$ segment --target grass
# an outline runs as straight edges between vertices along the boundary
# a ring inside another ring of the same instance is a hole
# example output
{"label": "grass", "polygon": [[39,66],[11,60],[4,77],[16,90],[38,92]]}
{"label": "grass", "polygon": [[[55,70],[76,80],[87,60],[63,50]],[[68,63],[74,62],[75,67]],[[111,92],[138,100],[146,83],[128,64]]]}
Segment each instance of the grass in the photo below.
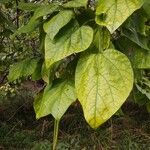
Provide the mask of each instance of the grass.
{"label": "grass", "polygon": [[[140,108],[132,103],[126,103],[123,108],[124,116],[114,116],[108,121],[103,125],[96,130],[91,129],[86,122],[82,114],[82,109],[78,106],[72,106],[61,120],[60,125],[58,143],[57,150],[150,150],[150,117],[144,108]],[[53,133],[53,120],[52,116],[45,117],[37,121],[33,110],[32,103],[33,102],[32,97],[28,95],[28,96],[23,98],[19,96],[10,99],[6,101],[6,106],[4,103],[2,107],[6,107],[0,111],[0,149],[5,150],[51,150],[52,145]]]}

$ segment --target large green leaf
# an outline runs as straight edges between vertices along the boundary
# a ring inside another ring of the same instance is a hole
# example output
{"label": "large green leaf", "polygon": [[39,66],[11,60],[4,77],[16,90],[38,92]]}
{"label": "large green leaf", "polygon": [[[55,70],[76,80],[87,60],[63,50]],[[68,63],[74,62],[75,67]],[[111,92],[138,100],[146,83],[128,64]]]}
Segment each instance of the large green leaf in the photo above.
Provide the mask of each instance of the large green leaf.
{"label": "large green leaf", "polygon": [[116,50],[112,49],[108,49],[103,52],[104,53],[85,55],[81,57],[78,63],[75,76],[75,87],[77,92],[77,96],[83,108],[85,118],[90,125],[91,127],[96,128],[103,123],[109,119],[121,106],[124,102],[128,96],[132,88],[133,84],[133,73],[132,68],[130,62],[126,56],[120,52]]}
{"label": "large green leaf", "polygon": [[38,96],[35,100],[34,104],[34,108],[36,113],[36,118],[38,119],[42,117],[47,115],[52,114],[56,120],[60,120],[63,115],[71,104],[76,100],[75,89],[74,91],[74,86],[73,82],[69,81],[64,81],[62,82],[51,87],[52,86],[46,88],[43,94],[43,95]]}
{"label": "large green leaf", "polygon": [[61,11],[55,16],[47,22],[45,23],[43,27],[45,32],[49,35],[50,38],[52,41],[55,36],[63,26],[64,26],[71,20],[74,15],[74,12],[71,10],[65,10]]}
{"label": "large green leaf", "polygon": [[101,0],[96,10],[96,16],[97,14],[96,20],[97,24],[104,26],[106,26],[112,34],[113,33],[133,12],[141,7],[143,3],[143,0]]}
{"label": "large green leaf", "polygon": [[82,7],[86,7],[88,2],[88,0],[73,0],[71,1],[70,1],[64,4],[63,7],[70,8]]}
{"label": "large green leaf", "polygon": [[46,67],[48,68],[54,63],[74,53],[77,53],[86,50],[90,45],[93,39],[93,31],[91,27],[87,26],[82,26],[79,28],[76,26],[72,26],[71,28],[65,29],[65,31],[61,34],[60,38],[59,38],[54,41],[52,41],[48,35],[46,36],[45,43],[45,57]]}
{"label": "large green leaf", "polygon": [[10,67],[8,78],[8,79],[10,82],[15,80],[19,78],[24,76],[25,77],[30,75],[35,71],[38,61],[38,59],[32,59],[28,58],[20,62],[18,62],[16,63],[11,66]]}

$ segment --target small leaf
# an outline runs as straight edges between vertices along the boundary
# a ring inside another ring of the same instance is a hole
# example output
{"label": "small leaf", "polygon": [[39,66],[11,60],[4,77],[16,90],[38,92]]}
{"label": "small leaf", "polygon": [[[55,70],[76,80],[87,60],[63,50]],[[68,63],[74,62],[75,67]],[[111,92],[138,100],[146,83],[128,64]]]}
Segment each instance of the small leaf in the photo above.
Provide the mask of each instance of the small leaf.
{"label": "small leaf", "polygon": [[28,24],[19,28],[12,36],[13,37],[14,37],[19,34],[24,33],[29,33],[35,30],[40,24],[40,19],[35,20],[31,18],[31,19],[28,23]]}
{"label": "small leaf", "polygon": [[58,11],[58,7],[59,9],[58,5],[54,4],[50,4],[48,5],[42,5],[38,8],[36,10],[33,16],[34,20],[47,15],[50,14],[54,13],[52,12]]}
{"label": "small leaf", "polygon": [[16,63],[11,66],[10,67],[8,78],[9,81],[11,82],[21,77],[25,77],[30,75],[35,71],[37,63],[38,63],[38,59],[30,59],[28,58],[20,62],[18,62]]}
{"label": "small leaf", "polygon": [[22,10],[33,11],[34,11],[39,7],[41,6],[39,4],[28,2],[30,3],[19,2],[18,8]]}
{"label": "small leaf", "polygon": [[103,52],[104,53],[85,55],[81,57],[78,63],[75,76],[75,86],[77,94],[77,98],[78,98],[83,108],[84,114],[86,120],[92,128],[96,128],[109,119],[121,106],[125,101],[133,87],[133,73],[132,68],[130,62],[126,56],[120,52],[116,50],[112,49],[108,49]]}
{"label": "small leaf", "polygon": [[73,8],[82,7],[86,7],[88,2],[88,0],[74,0],[70,1],[64,4],[63,7],[68,8]]}
{"label": "small leaf", "polygon": [[101,52],[101,50],[105,50],[105,49],[109,48],[110,44],[110,37],[111,39],[109,31],[105,28],[102,28],[100,27],[96,30],[93,42],[97,49],[99,49]]}
{"label": "small leaf", "polygon": [[63,26],[64,26],[71,20],[74,15],[74,12],[71,10],[64,10],[62,11],[61,11],[55,16],[47,22],[43,24],[45,25],[43,27],[45,32],[47,33],[51,40],[53,40],[55,36]]}
{"label": "small leaf", "polygon": [[27,25],[21,27],[14,33],[13,37],[19,34],[24,33],[29,33],[36,29],[40,24],[41,23],[41,19],[40,18],[49,14],[51,14],[56,11],[58,10],[58,6],[53,4],[49,4],[51,5],[42,5],[35,10],[34,14],[30,20]]}
{"label": "small leaf", "polygon": [[137,89],[143,94],[150,100],[150,87],[149,89],[145,89],[140,86],[137,84],[136,85]]}
{"label": "small leaf", "polygon": [[62,34],[60,38],[55,41],[52,41],[48,35],[46,36],[45,43],[45,57],[46,67],[48,68],[54,63],[74,53],[77,53],[86,50],[90,45],[93,39],[93,31],[91,27],[87,26],[82,26],[79,28],[75,25],[73,26],[71,26],[71,28],[66,29]]}
{"label": "small leaf", "polygon": [[111,1],[105,0],[101,0],[96,10],[96,20],[97,24],[104,26],[106,26],[112,34],[129,16],[130,16],[133,12],[141,7],[143,3],[143,0],[109,0]]}
{"label": "small leaf", "polygon": [[61,118],[64,114],[68,108],[76,99],[74,88],[74,84],[70,81],[64,81],[62,82],[57,84],[49,88],[49,87],[46,88],[42,97],[41,96],[35,99],[34,103],[34,107],[36,114],[36,118],[38,119],[47,115],[52,114],[56,120],[60,120]]}

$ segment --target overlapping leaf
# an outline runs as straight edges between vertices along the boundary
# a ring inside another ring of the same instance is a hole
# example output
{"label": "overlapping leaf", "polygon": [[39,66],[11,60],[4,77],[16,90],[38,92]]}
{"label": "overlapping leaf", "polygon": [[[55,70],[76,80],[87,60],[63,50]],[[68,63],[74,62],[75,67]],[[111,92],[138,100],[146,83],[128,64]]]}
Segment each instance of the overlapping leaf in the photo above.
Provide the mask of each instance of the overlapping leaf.
{"label": "overlapping leaf", "polygon": [[60,11],[59,14],[58,14],[51,19],[47,22],[45,23],[43,27],[45,32],[47,33],[51,40],[53,40],[53,39],[55,36],[63,26],[64,26],[73,18],[74,14],[75,13],[71,10],[63,10],[65,11]]}
{"label": "overlapping leaf", "polygon": [[150,19],[150,1],[149,0],[145,0],[145,2],[143,6],[143,7],[145,11],[149,17]]}
{"label": "overlapping leaf", "polygon": [[70,1],[64,4],[63,7],[70,8],[82,7],[86,7],[86,6],[88,2],[88,0],[74,0]]}
{"label": "overlapping leaf", "polygon": [[96,128],[110,118],[121,106],[124,102],[128,96],[132,88],[133,84],[133,73],[132,68],[130,62],[126,56],[120,52],[112,49],[108,49],[101,53],[97,54],[85,55],[81,57],[78,63],[76,71],[75,83],[75,87],[77,92],[77,96],[83,108],[85,118],[90,125],[91,127]]}
{"label": "overlapping leaf", "polygon": [[109,0],[101,0],[96,10],[96,16],[97,14],[96,20],[97,24],[104,26],[106,26],[112,34],[133,12],[141,7],[143,3],[143,0]]}
{"label": "overlapping leaf", "polygon": [[58,10],[58,6],[54,4],[49,4],[51,5],[43,5],[37,8],[35,11],[33,16],[30,20],[27,25],[21,27],[15,32],[13,36],[18,35],[16,34],[27,33],[31,32],[41,23],[40,21],[40,17],[50,14],[54,13],[53,12]]}
{"label": "overlapping leaf", "polygon": [[125,28],[122,30],[122,34],[132,41],[138,45],[142,48],[146,49],[144,50],[149,50],[150,52],[150,40],[145,36],[138,33],[132,28],[130,30]]}
{"label": "overlapping leaf", "polygon": [[60,120],[63,115],[71,104],[76,100],[75,90],[74,89],[74,85],[72,81],[64,81],[62,82],[51,87],[51,86],[46,88],[43,94],[41,94],[36,98],[34,103],[34,107],[36,114],[36,118],[38,119],[42,117],[47,115],[52,114],[56,120]]}
{"label": "overlapping leaf", "polygon": [[133,54],[134,52],[134,55],[132,59],[134,67],[140,69],[150,69],[150,52],[148,51],[143,50],[145,49],[141,49],[137,47],[135,48]]}
{"label": "overlapping leaf", "polygon": [[54,63],[74,53],[77,53],[86,50],[90,45],[93,39],[93,32],[92,28],[88,26],[84,26],[78,27],[78,25],[74,25],[70,27],[72,28],[65,29],[65,30],[62,34],[61,32],[61,37],[53,41],[52,41],[48,35],[46,36],[45,43],[45,57],[46,67],[48,68]]}
{"label": "overlapping leaf", "polygon": [[8,78],[8,79],[10,82],[15,80],[19,78],[24,76],[25,77],[30,75],[35,71],[38,61],[38,59],[30,59],[28,58],[20,62],[18,62],[16,63],[11,66],[10,67]]}
{"label": "overlapping leaf", "polygon": [[33,11],[34,11],[39,7],[41,6],[39,4],[28,2],[30,3],[19,2],[18,8],[22,10]]}
{"label": "overlapping leaf", "polygon": [[109,31],[105,28],[99,28],[97,29],[96,29],[94,38],[93,43],[96,47],[96,48],[100,50],[104,50],[108,48],[110,44],[110,37],[111,39]]}

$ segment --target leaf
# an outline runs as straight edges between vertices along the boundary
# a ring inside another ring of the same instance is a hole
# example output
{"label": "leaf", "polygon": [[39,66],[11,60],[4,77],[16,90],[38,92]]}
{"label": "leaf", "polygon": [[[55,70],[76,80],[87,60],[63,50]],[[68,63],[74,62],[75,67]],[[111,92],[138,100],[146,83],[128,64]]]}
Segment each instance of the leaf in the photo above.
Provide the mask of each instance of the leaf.
{"label": "leaf", "polygon": [[77,98],[78,98],[83,108],[84,114],[86,120],[92,128],[96,128],[109,119],[121,106],[125,101],[129,94],[132,89],[133,83],[133,73],[132,68],[130,62],[126,56],[120,52],[116,50],[112,49],[108,49],[101,53],[95,54],[85,55],[81,57],[78,63],[75,76],[75,86],[77,94]]}
{"label": "leaf", "polygon": [[130,60],[132,63],[133,68],[142,69],[149,69],[150,67],[150,51],[148,51],[135,44],[135,43],[131,41],[128,38],[124,37],[119,38],[121,39],[117,39],[117,44],[114,46],[118,47],[116,48],[123,51],[122,52],[126,54],[130,59]]}
{"label": "leaf", "polygon": [[71,26],[71,28],[66,29],[60,37],[60,38],[55,41],[52,41],[47,34],[45,41],[45,58],[46,68],[48,68],[54,63],[74,53],[77,53],[86,50],[90,45],[93,39],[93,31],[91,27],[87,26],[82,26],[79,28],[75,25],[73,26]]}
{"label": "leaf", "polygon": [[150,52],[150,43],[149,45],[150,41],[146,36],[145,36],[138,33],[133,29],[132,28],[128,29],[124,28],[122,30],[122,35],[126,37],[132,41],[133,42],[140,46],[140,47],[146,49],[144,50],[149,50]]}
{"label": "leaf", "polygon": [[41,75],[42,73],[42,78],[46,83],[50,85],[50,83],[51,85],[55,75],[55,73],[60,63],[59,61],[55,63],[51,66],[49,67],[51,68],[46,68],[45,63],[43,63],[42,68]]}
{"label": "leaf", "polygon": [[145,2],[143,6],[143,7],[145,11],[149,17],[150,19],[150,1],[149,0],[145,0]]}
{"label": "leaf", "polygon": [[104,26],[106,26],[112,34],[129,16],[133,13],[133,12],[141,7],[143,3],[143,0],[110,0],[112,1],[105,0],[101,0],[96,10],[96,20],[97,24]]}
{"label": "leaf", "polygon": [[145,14],[144,12],[143,14],[143,9],[139,9],[141,10],[136,11],[136,13],[135,13],[130,17],[128,18],[124,25],[125,28],[132,30],[132,31],[135,35],[135,33],[140,33],[142,35],[146,35],[146,26],[145,24],[147,20],[147,18]]}
{"label": "leaf", "polygon": [[11,66],[10,67],[8,78],[9,81],[11,82],[21,77],[25,77],[30,75],[35,71],[37,63],[38,63],[38,59],[32,59],[28,58],[20,62],[18,62],[16,63]]}
{"label": "leaf", "polygon": [[22,10],[33,11],[34,11],[39,7],[41,6],[39,4],[28,2],[30,3],[19,2],[18,8]]}
{"label": "leaf", "polygon": [[88,0],[74,0],[70,1],[64,4],[63,7],[68,8],[73,8],[82,7],[86,7],[88,2]]}
{"label": "leaf", "polygon": [[109,31],[105,28],[98,27],[100,28],[97,28],[95,33],[94,36],[95,34],[93,42],[97,49],[101,50],[105,50],[105,49],[109,48],[110,44],[110,37],[111,39]]}
{"label": "leaf", "polygon": [[12,36],[13,37],[14,37],[19,34],[24,33],[29,33],[35,30],[40,24],[40,19],[34,20],[32,20],[32,17],[31,19],[28,23],[28,24],[19,28]]}
{"label": "leaf", "polygon": [[147,51],[143,49],[141,49],[137,47],[134,52],[134,55],[132,59],[134,60],[132,60],[135,68],[142,69],[150,69],[150,51]]}
{"label": "leaf", "polygon": [[39,18],[43,16],[45,16],[49,14],[51,14],[56,11],[58,11],[59,6],[55,4],[50,4],[48,5],[42,5],[38,8],[36,10],[33,16],[34,20]]}
{"label": "leaf", "polygon": [[34,14],[30,20],[27,25],[21,27],[14,33],[13,37],[19,34],[24,33],[29,33],[36,29],[40,24],[41,22],[41,17],[45,16],[49,14],[51,14],[56,11],[58,10],[58,6],[53,4],[49,4],[51,5],[42,5],[35,10]]}
{"label": "leaf", "polygon": [[136,85],[137,89],[143,94],[150,100],[150,87],[149,90],[147,89],[142,88],[142,87],[137,84]]}
{"label": "leaf", "polygon": [[150,113],[150,102],[147,102],[146,107],[148,112]]}
{"label": "leaf", "polygon": [[[64,81],[62,82],[57,84],[51,87],[50,88],[48,86],[45,90],[42,98],[40,97],[36,99],[35,99],[34,103],[34,107],[36,114],[36,118],[38,119],[47,115],[52,114],[56,120],[60,120],[61,118],[68,108],[76,99],[74,88],[74,84],[70,81]],[[49,88],[48,90],[47,88]]]}
{"label": "leaf", "polygon": [[42,65],[43,61],[41,59],[36,65],[36,67],[31,77],[33,81],[38,80],[40,80],[42,76],[41,75]]}
{"label": "leaf", "polygon": [[61,11],[55,16],[47,22],[43,24],[45,25],[43,27],[45,32],[47,33],[51,40],[53,40],[55,36],[63,26],[64,26],[73,18],[74,14],[75,13],[71,10],[64,10],[62,11]]}

